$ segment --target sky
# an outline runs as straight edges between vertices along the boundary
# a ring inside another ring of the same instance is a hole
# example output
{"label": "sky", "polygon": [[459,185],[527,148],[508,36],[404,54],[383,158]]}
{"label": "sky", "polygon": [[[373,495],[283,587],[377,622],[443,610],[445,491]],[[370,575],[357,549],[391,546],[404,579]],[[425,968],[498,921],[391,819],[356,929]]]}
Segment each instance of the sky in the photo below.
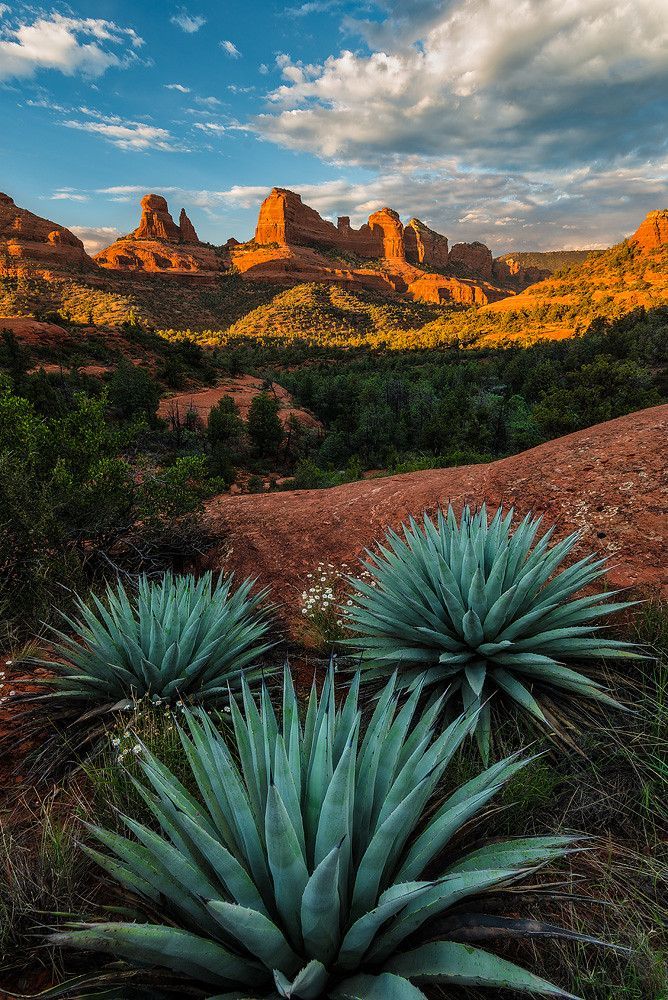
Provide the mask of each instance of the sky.
{"label": "sky", "polygon": [[252,236],[260,202],[273,186],[292,188],[325,217],[349,215],[357,226],[384,204],[396,209],[404,221],[416,216],[454,241],[479,239],[495,252],[610,246],[632,232],[648,211],[668,206],[668,0],[223,0],[178,4],[163,0],[88,0],[84,3],[36,5],[0,2],[0,186],[16,203],[74,230],[92,253],[138,225],[140,196],[149,191],[165,194],[175,217],[184,206],[202,238],[216,244]]}

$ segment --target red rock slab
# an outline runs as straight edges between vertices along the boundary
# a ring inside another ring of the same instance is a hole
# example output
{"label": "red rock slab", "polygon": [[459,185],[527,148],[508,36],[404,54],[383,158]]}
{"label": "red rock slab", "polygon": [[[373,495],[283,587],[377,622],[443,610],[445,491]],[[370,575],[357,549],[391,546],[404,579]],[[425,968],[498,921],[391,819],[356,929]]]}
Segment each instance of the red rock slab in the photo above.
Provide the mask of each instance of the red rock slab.
{"label": "red rock slab", "polygon": [[[228,378],[215,387],[197,392],[184,392],[162,399],[157,414],[167,420],[178,411],[182,420],[188,410],[196,411],[201,420],[205,423],[211,410],[223,396],[229,396],[234,399],[239,409],[241,417],[246,421],[253,398],[263,391],[263,380],[246,374],[237,378]],[[274,384],[270,390],[279,403],[279,416],[285,426],[290,416],[294,416],[306,427],[321,429],[321,425],[314,415],[295,405],[290,394],[281,386]]]}
{"label": "red rock slab", "polygon": [[296,623],[306,576],[319,561],[354,565],[366,549],[391,526],[397,527],[411,515],[418,517],[452,501],[457,510],[465,503],[514,506],[519,517],[531,512],[545,515],[545,525],[557,524],[559,538],[576,529],[583,533],[576,553],[591,551],[610,558],[609,582],[614,587],[645,588],[668,594],[668,485],[666,471],[666,442],[668,438],[668,404],[631,414],[567,436],[491,464],[425,471],[347,484],[331,489],[242,496],[223,495],[208,502],[206,510],[208,525],[221,541],[207,556],[208,567],[233,569],[241,576],[258,576],[284,605],[284,619]]}

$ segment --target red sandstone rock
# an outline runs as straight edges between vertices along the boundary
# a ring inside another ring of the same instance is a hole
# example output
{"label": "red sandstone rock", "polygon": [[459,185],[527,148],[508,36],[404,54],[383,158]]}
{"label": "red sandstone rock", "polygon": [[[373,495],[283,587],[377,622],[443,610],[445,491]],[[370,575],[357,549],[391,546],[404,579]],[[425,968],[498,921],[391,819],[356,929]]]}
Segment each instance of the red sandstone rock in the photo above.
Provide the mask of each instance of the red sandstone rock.
{"label": "red sandstone rock", "polygon": [[147,194],[141,199],[142,215],[139,225],[132,234],[133,239],[151,239],[180,241],[181,237],[180,229],[175,223],[169,211],[166,199],[162,196],[154,194]]}
{"label": "red sandstone rock", "polygon": [[647,251],[654,250],[668,244],[668,209],[650,212],[643,221],[638,229],[630,239],[630,242]]}
{"label": "red sandstone rock", "polygon": [[434,274],[423,274],[408,285],[407,292],[408,296],[413,299],[440,304],[484,305],[505,298],[509,293],[485,281]]}
{"label": "red sandstone rock", "polygon": [[374,213],[369,218],[369,226],[374,234],[380,229],[382,244],[382,256],[390,260],[395,259],[406,260],[403,238],[403,228],[398,213],[386,207]]}
{"label": "red sandstone rock", "polygon": [[24,273],[49,275],[54,272],[89,270],[94,266],[81,241],[72,232],[56,223],[38,216],[24,209],[17,207],[10,196],[0,193],[0,275]]}
{"label": "red sandstone rock", "polygon": [[403,237],[406,259],[412,263],[418,265],[422,264],[439,269],[446,269],[448,265],[448,242],[447,238],[436,232],[414,217],[404,228]]}
{"label": "red sandstone rock", "polygon": [[196,244],[200,242],[196,231],[184,208],[182,207],[179,220],[179,228],[182,242]]}
{"label": "red sandstone rock", "polygon": [[262,246],[275,243],[284,246],[324,247],[355,253],[362,257],[377,257],[382,255],[381,240],[371,234],[370,226],[362,226],[360,230],[351,229],[349,217],[341,217],[337,226],[321,217],[317,211],[303,203],[300,195],[286,189],[274,188],[261,206],[254,241]]}
{"label": "red sandstone rock", "polygon": [[480,242],[476,241],[472,243],[459,243],[454,245],[449,253],[449,265],[456,273],[471,277],[476,274],[488,280],[493,278],[493,263],[492,254],[488,247]]}
{"label": "red sandstone rock", "polygon": [[507,256],[502,258],[498,258],[493,261],[493,277],[499,284],[510,286],[516,290],[521,291],[529,286],[550,276],[551,271],[538,267],[525,267],[511,256]]}
{"label": "red sandstone rock", "polygon": [[[251,404],[254,398],[264,390],[264,379],[249,375],[226,378],[217,387],[194,392],[185,392],[161,399],[157,415],[168,421],[178,415],[182,421],[188,411],[195,411],[202,421],[206,422],[212,408],[217,405],[223,396],[229,396],[236,402],[242,419],[247,420]],[[284,426],[288,424],[290,417],[294,416],[303,426],[322,432],[322,425],[312,413],[297,406],[289,392],[283,387],[274,383],[271,391],[278,402],[280,419]]]}
{"label": "red sandstone rock", "polygon": [[583,533],[576,556],[592,550],[611,559],[609,582],[614,587],[638,587],[668,593],[668,497],[665,485],[665,443],[668,432],[668,404],[634,413],[567,436],[491,464],[427,471],[347,484],[333,489],[274,493],[261,496],[217,497],[206,504],[206,520],[218,544],[206,558],[210,568],[234,569],[241,578],[251,574],[272,587],[274,596],[283,603],[282,617],[294,625],[300,616],[295,595],[303,590],[307,575],[321,561],[354,566],[364,550],[393,526],[452,501],[457,510],[465,503],[515,506],[518,519],[528,512],[544,513],[546,524],[556,523],[559,539],[576,529]]}
{"label": "red sandstone rock", "polygon": [[150,272],[195,276],[199,279],[210,279],[225,269],[229,261],[226,255],[220,255],[210,246],[199,241],[195,230],[184,209],[181,210],[179,226],[175,224],[163,196],[149,193],[141,199],[142,213],[140,224],[136,230],[95,255],[94,260],[99,266],[110,270]]}

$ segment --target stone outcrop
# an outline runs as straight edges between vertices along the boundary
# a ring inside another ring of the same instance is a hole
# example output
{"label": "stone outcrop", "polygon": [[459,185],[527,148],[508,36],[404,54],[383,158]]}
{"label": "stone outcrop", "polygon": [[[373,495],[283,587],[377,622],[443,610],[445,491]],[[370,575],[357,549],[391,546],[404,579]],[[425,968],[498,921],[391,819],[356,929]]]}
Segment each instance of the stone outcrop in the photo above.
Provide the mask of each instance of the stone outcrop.
{"label": "stone outcrop", "polygon": [[468,276],[475,274],[491,281],[493,277],[493,261],[492,254],[488,247],[480,242],[476,241],[471,243],[456,243],[449,252],[448,262],[451,269],[457,274]]}
{"label": "stone outcrop", "polygon": [[438,270],[445,270],[448,266],[449,255],[447,238],[436,232],[414,217],[404,228],[403,239],[406,258],[410,263],[432,267]]}
{"label": "stone outcrop", "polygon": [[576,560],[591,551],[610,559],[609,582],[612,587],[640,587],[668,595],[668,538],[666,533],[665,444],[668,431],[668,404],[636,412],[551,441],[526,452],[488,464],[418,472],[346,484],[333,489],[273,492],[258,496],[220,496],[205,503],[205,519],[214,544],[205,557],[207,569],[233,571],[241,578],[258,574],[272,589],[291,625],[297,623],[300,608],[293,595],[303,590],[307,572],[320,561],[353,566],[390,526],[396,529],[412,515],[419,519],[425,510],[431,513],[451,501],[458,511],[464,503],[515,506],[517,523],[528,512],[545,514],[546,524],[557,524],[559,539],[576,530],[583,534],[573,555]]}
{"label": "stone outcrop", "polygon": [[493,274],[494,280],[503,285],[510,286],[517,290],[523,290],[532,284],[541,281],[550,275],[550,270],[533,266],[525,267],[522,263],[511,256],[506,256],[502,258],[498,258],[493,261]]}
{"label": "stone outcrop", "polygon": [[86,252],[82,241],[66,228],[54,222],[36,215],[17,206],[9,195],[0,192],[0,275],[21,274],[27,273],[49,275],[53,273],[88,270],[94,267],[92,260]]}
{"label": "stone outcrop", "polygon": [[643,221],[638,229],[630,239],[631,243],[646,251],[652,251],[668,245],[668,209],[650,212]]}
{"label": "stone outcrop", "polygon": [[403,238],[403,227],[398,213],[389,208],[385,207],[369,216],[369,226],[380,248],[380,255],[388,260],[398,260],[402,261],[406,259]]}
{"label": "stone outcrop", "polygon": [[166,199],[162,196],[150,193],[144,196],[141,200],[142,215],[139,225],[131,234],[134,239],[153,239],[175,241],[181,241],[181,230],[175,223],[169,211]]}
{"label": "stone outcrop", "polygon": [[414,300],[430,302],[437,304],[486,305],[500,300],[507,297],[507,292],[485,281],[430,273],[422,275],[411,282],[407,288],[407,295]]}
{"label": "stone outcrop", "polygon": [[179,226],[182,242],[196,244],[200,243],[197,233],[184,208],[182,208],[180,213],[179,222]]}
{"label": "stone outcrop", "polygon": [[337,226],[321,217],[317,211],[304,204],[299,194],[283,188],[274,188],[261,205],[254,241],[260,245],[298,246],[335,249],[344,252],[351,252],[363,257],[378,257],[382,255],[379,237],[373,235],[368,225],[362,226],[360,230],[354,230],[350,225],[349,217],[340,217]]}
{"label": "stone outcrop", "polygon": [[229,261],[225,254],[218,254],[214,248],[199,241],[196,231],[185,210],[181,210],[178,226],[173,220],[166,200],[163,196],[151,193],[141,199],[142,214],[139,226],[128,236],[117,240],[114,244],[95,255],[94,260],[101,267],[112,270],[135,272],[147,272],[194,276],[201,278],[213,277],[223,271]]}

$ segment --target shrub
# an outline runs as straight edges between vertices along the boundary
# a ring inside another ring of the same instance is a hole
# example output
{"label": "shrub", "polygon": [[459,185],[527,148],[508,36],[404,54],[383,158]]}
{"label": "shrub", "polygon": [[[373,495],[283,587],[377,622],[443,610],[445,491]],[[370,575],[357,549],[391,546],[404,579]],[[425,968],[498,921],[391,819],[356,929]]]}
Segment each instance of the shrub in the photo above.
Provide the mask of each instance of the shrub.
{"label": "shrub", "polygon": [[[518,881],[540,864],[564,854],[572,842],[569,837],[537,837],[485,845],[467,854],[446,850],[453,837],[526,762],[513,756],[482,772],[430,810],[430,802],[449,761],[474,722],[462,717],[436,738],[434,726],[440,700],[421,718],[415,717],[419,691],[399,709],[394,680],[385,687],[363,737],[358,706],[359,676],[340,709],[335,705],[333,671],[328,674],[320,699],[312,687],[303,729],[290,673],[285,669],[282,724],[277,721],[265,686],[258,705],[243,682],[243,712],[230,700],[234,738],[229,746],[205,713],[186,713],[182,741],[199,793],[196,798],[145,748],[140,754],[143,797],[163,831],[160,835],[130,817],[123,818],[134,840],[95,826],[90,831],[108,852],[87,849],[106,871],[156,912],[165,913],[165,923],[104,923],[77,925],[53,936],[54,943],[111,955],[140,967],[157,984],[155,967],[174,971],[225,996],[385,1000],[425,998],[411,980],[507,988],[567,997],[562,991],[513,963],[471,945],[498,930],[506,936],[527,923],[481,913],[485,890]],[[545,935],[556,931],[537,921],[533,932]],[[438,857],[438,875],[425,877],[425,870]],[[430,943],[417,945],[414,934],[422,929]]]}
{"label": "shrub", "polygon": [[264,641],[269,628],[267,612],[260,609],[268,590],[249,596],[254,581],[247,579],[232,593],[232,577],[220,577],[214,585],[210,572],[197,581],[193,576],[175,576],[167,572],[158,583],[141,576],[137,594],[129,596],[121,582],[106,591],[106,604],[93,595],[94,608],[77,598],[78,619],[63,615],[73,634],[50,628],[56,639],[53,659],[35,661],[57,673],[44,683],[55,689],[43,697],[116,708],[146,695],[165,701],[188,699],[197,702],[210,702],[226,698],[229,687],[237,687],[244,673],[253,678],[260,671],[250,665],[272,646]]}
{"label": "shrub", "polygon": [[125,419],[142,418],[153,424],[156,419],[161,393],[160,386],[148,371],[123,359],[109,381],[108,388],[109,403]]}
{"label": "shrub", "polygon": [[505,515],[500,507],[489,523],[485,506],[475,514],[466,506],[458,523],[451,506],[446,515],[439,511],[436,526],[425,514],[423,530],[411,519],[402,540],[396,532],[388,532],[386,545],[365,564],[373,578],[372,584],[351,579],[356,594],[347,621],[359,636],[345,641],[362,650],[366,676],[379,677],[401,666],[401,685],[445,685],[448,698],[457,694],[467,709],[479,710],[476,735],[484,760],[488,757],[490,737],[489,695],[497,689],[543,723],[548,723],[538,698],[544,684],[561,696],[562,708],[569,695],[590,698],[620,707],[595,680],[562,664],[606,657],[633,657],[632,644],[600,636],[596,618],[629,607],[631,602],[605,603],[618,591],[570,599],[579,590],[603,577],[605,560],[589,555],[556,574],[580,536],[576,532],[549,548],[553,527],[534,544],[541,520],[529,515],[511,532],[513,510]]}

